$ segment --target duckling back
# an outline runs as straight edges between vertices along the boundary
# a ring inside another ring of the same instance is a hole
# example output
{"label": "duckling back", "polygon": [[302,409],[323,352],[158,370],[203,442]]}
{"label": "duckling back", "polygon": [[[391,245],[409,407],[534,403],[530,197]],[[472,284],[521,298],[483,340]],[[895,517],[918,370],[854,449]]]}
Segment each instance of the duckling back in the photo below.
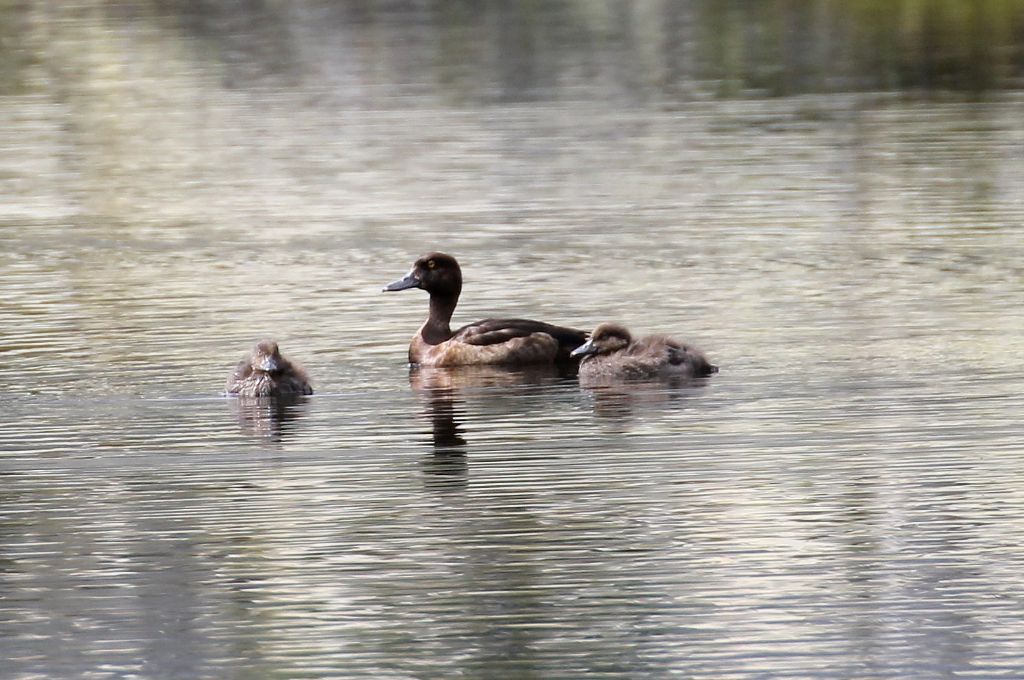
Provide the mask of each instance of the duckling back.
{"label": "duckling back", "polygon": [[705,354],[697,348],[680,342],[670,337],[662,335],[651,335],[634,342],[626,349],[625,354],[637,360],[659,375],[688,378],[706,377],[718,372],[718,367],[710,363]]}

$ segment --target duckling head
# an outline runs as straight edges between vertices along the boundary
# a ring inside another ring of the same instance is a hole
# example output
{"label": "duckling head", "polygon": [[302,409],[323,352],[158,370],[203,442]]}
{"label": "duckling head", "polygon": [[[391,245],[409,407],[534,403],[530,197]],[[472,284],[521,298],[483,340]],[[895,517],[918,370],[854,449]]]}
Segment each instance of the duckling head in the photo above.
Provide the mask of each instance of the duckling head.
{"label": "duckling head", "polygon": [[584,357],[592,355],[610,354],[626,348],[632,341],[631,333],[623,326],[615,323],[602,323],[595,328],[588,341],[571,352],[570,356],[577,357]]}
{"label": "duckling head", "polygon": [[254,371],[272,374],[281,370],[282,366],[282,358],[277,343],[272,340],[263,340],[256,345],[252,351],[250,357],[250,365]]}

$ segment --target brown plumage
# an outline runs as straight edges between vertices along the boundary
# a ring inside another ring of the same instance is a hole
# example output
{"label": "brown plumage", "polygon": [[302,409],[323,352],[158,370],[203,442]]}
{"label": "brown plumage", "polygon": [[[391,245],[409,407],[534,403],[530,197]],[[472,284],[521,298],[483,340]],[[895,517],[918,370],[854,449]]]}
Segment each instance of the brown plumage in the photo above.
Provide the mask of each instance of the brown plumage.
{"label": "brown plumage", "polygon": [[621,325],[610,323],[602,323],[594,329],[588,342],[573,351],[573,355],[583,357],[579,369],[579,376],[582,383],[611,379],[684,379],[708,376],[718,371],[718,367],[711,364],[700,350],[663,335],[652,335],[634,340],[629,331]]}
{"label": "brown plumage", "polygon": [[430,294],[429,314],[427,319],[412,340],[409,349],[409,362],[425,366],[449,366],[489,364],[524,365],[568,361],[572,350],[586,341],[585,331],[524,319],[487,319],[464,326],[452,332],[450,322],[462,289],[461,269],[454,257],[443,253],[431,253],[418,259],[406,276],[387,285],[384,291],[397,291],[413,288],[421,288]]}
{"label": "brown plumage", "polygon": [[254,347],[249,356],[240,361],[226,383],[226,393],[247,397],[311,395],[313,391],[305,371],[281,355],[277,343],[271,340],[263,340]]}

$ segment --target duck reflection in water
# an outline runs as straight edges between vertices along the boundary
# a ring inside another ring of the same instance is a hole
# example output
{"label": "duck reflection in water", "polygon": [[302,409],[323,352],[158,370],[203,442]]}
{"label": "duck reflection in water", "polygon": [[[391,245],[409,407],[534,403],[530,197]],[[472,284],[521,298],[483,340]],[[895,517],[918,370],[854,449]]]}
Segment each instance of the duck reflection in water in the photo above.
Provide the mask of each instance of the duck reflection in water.
{"label": "duck reflection in water", "polygon": [[308,398],[300,395],[285,396],[255,397],[240,397],[228,401],[232,412],[246,434],[265,441],[282,442],[296,427],[295,421],[303,416],[308,406]]}
{"label": "duck reflection in water", "polygon": [[516,368],[480,365],[443,368],[414,366],[410,370],[409,378],[412,389],[423,398],[426,407],[425,416],[431,426],[432,455],[423,462],[427,473],[445,481],[448,486],[465,483],[468,465],[466,459],[467,442],[463,426],[467,413],[467,403],[476,397],[493,403],[494,391],[500,388],[503,394],[514,388],[530,388],[565,380],[570,369],[553,365],[542,365]]}
{"label": "duck reflection in water", "polygon": [[696,392],[707,384],[707,379],[679,380],[639,380],[632,380],[627,384],[604,384],[585,387],[584,391],[590,399],[594,415],[610,422],[618,422],[624,426],[638,418],[669,410],[679,410]]}

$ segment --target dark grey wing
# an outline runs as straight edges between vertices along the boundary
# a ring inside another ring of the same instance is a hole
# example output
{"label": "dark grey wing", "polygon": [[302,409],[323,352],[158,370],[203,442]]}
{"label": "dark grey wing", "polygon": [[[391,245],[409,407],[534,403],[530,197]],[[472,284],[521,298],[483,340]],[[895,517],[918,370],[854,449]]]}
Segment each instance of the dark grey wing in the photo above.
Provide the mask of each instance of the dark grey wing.
{"label": "dark grey wing", "polygon": [[471,345],[484,346],[502,343],[515,338],[530,336],[534,331],[520,325],[509,324],[508,320],[488,319],[483,321],[468,325],[456,331],[453,338]]}
{"label": "dark grey wing", "polygon": [[309,382],[309,378],[304,370],[286,359],[282,359],[281,382],[282,385],[287,384],[289,391],[299,394],[308,395],[313,394],[313,389]]}
{"label": "dark grey wing", "polygon": [[666,344],[666,350],[669,362],[672,365],[681,365],[686,363],[688,356],[688,351],[686,347],[673,343],[669,344]]}
{"label": "dark grey wing", "polygon": [[699,377],[707,376],[718,372],[718,367],[710,363],[704,355],[697,349],[674,343],[667,346],[669,360],[670,364],[678,366],[683,365],[688,363],[693,375]]}
{"label": "dark grey wing", "polygon": [[525,337],[540,332],[546,333],[556,339],[561,346],[573,349],[584,343],[587,337],[586,332],[570,328],[557,326],[543,322],[521,319],[487,319],[462,327],[456,331],[453,338],[471,345],[489,345],[502,343],[514,338]]}

